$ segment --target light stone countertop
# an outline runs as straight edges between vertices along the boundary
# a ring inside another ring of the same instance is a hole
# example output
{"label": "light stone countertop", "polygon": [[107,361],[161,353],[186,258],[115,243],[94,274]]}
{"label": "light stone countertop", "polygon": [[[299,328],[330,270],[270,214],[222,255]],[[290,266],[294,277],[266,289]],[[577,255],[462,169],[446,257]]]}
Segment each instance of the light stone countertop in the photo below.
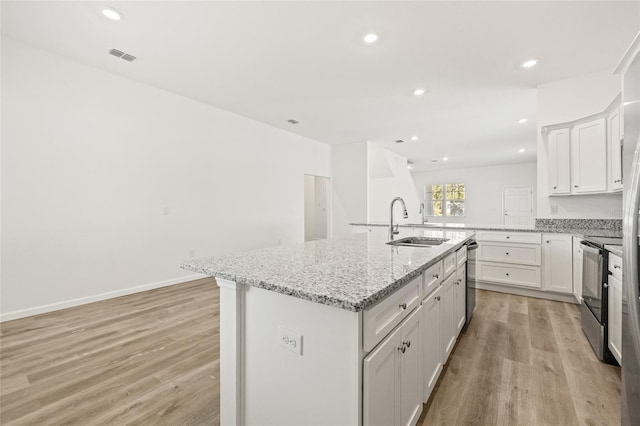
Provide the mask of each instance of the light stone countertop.
{"label": "light stone countertop", "polygon": [[623,256],[623,246],[619,245],[605,245],[604,248],[610,252],[622,258]]}
{"label": "light stone countertop", "polygon": [[[622,237],[622,231],[614,229],[580,228],[573,228],[537,226],[513,226],[494,224],[479,224],[447,223],[427,222],[423,224],[415,224],[407,223],[398,225],[401,228],[415,228],[436,229],[477,230],[500,231],[527,232],[558,233],[570,234],[582,237],[587,236],[614,237]],[[388,228],[389,224],[373,223],[351,223],[352,226],[375,227],[383,227]]]}
{"label": "light stone countertop", "polygon": [[443,237],[450,240],[438,246],[428,247],[407,247],[387,245],[388,237],[386,228],[358,234],[345,238],[313,241],[294,245],[273,247],[227,256],[187,260],[179,266],[184,269],[236,282],[351,311],[360,311],[380,300],[421,274],[421,272],[461,246],[475,234],[471,231],[461,230],[429,230],[401,229],[396,239],[411,236]]}

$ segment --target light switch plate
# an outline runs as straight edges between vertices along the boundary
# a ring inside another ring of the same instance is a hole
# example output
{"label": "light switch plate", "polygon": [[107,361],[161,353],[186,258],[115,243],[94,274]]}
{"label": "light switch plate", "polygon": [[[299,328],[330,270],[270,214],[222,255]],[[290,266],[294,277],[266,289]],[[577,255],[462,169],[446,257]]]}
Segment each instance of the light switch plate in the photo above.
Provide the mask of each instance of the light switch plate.
{"label": "light switch plate", "polygon": [[302,356],[302,351],[303,337],[300,333],[287,329],[283,327],[278,327],[278,342],[280,346],[297,354]]}
{"label": "light switch plate", "polygon": [[558,207],[559,206],[551,204],[553,205],[550,205],[550,213],[553,214],[557,214],[558,212]]}

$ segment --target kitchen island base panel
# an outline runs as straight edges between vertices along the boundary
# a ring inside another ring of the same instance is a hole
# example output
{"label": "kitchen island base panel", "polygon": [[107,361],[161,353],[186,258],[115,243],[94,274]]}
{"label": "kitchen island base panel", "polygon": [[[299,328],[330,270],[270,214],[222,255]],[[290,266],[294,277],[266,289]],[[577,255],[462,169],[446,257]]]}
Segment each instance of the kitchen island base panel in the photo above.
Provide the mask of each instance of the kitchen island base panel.
{"label": "kitchen island base panel", "polygon": [[[220,288],[221,320],[220,334],[221,342],[221,424],[262,424],[301,425],[310,423],[331,425],[346,424],[362,424],[361,411],[362,365],[363,355],[361,347],[362,312],[353,312],[254,287],[239,285],[231,281],[216,278]],[[281,327],[302,334],[302,356],[281,346],[278,331]]]}
{"label": "kitchen island base panel", "polygon": [[477,281],[475,287],[480,290],[486,290],[517,295],[549,300],[557,301],[575,304],[580,304],[573,294],[564,294],[538,290],[524,287],[518,287],[511,285],[502,285],[498,283],[484,282]]}

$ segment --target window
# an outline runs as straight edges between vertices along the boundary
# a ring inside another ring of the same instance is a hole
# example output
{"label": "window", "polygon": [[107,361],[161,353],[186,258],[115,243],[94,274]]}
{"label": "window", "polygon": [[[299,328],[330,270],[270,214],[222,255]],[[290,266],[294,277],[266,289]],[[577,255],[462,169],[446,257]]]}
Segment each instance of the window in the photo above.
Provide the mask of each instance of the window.
{"label": "window", "polygon": [[428,216],[465,216],[465,185],[460,183],[450,184],[437,184],[425,186],[425,197]]}

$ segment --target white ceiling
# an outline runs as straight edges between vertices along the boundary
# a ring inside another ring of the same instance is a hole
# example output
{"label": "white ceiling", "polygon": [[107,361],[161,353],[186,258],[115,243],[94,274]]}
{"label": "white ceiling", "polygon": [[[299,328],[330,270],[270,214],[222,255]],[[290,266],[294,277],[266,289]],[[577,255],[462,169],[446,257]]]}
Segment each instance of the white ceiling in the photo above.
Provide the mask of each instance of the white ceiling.
{"label": "white ceiling", "polygon": [[[92,2],[22,2],[2,1],[2,34],[88,64],[330,144],[370,141],[382,144],[415,162],[414,170],[428,170],[536,160],[536,85],[601,70],[612,70],[640,28],[640,2],[542,2],[399,2],[240,2],[132,1]],[[104,5],[111,5],[125,16],[119,23],[105,19],[100,12]],[[106,54],[112,47],[138,57],[133,64]],[[539,66],[525,71],[518,64],[530,57],[540,58]],[[370,31],[381,37],[375,45],[366,45],[361,38]],[[411,93],[419,86],[428,90],[419,98]],[[287,122],[290,117],[301,122],[294,126]],[[525,125],[516,123],[522,117],[530,119]],[[407,140],[403,145],[392,142],[397,139]],[[420,140],[409,141],[416,134]]]}

